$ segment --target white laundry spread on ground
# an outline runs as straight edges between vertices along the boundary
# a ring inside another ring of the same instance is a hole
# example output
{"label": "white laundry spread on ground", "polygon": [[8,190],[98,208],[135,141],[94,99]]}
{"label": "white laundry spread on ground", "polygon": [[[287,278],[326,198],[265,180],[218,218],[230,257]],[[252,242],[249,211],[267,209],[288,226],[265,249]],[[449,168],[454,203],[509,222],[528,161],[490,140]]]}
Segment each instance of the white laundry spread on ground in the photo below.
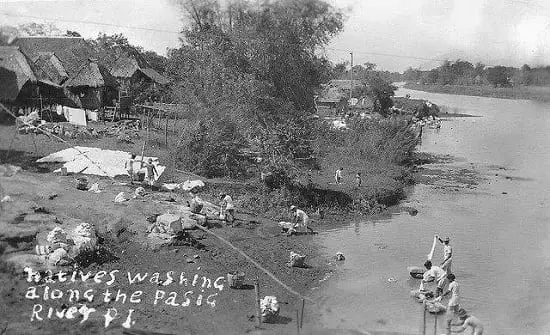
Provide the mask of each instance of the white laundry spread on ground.
{"label": "white laundry spread on ground", "polygon": [[[130,153],[122,151],[107,150],[91,147],[82,147],[78,146],[74,148],[69,148],[49,155],[38,160],[37,163],[51,163],[56,162],[65,163],[63,166],[71,173],[80,173],[93,175],[114,177],[120,175],[129,175],[125,167],[125,163],[129,158]],[[166,167],[159,164],[157,157],[143,157],[143,162],[147,162],[151,158],[158,173],[156,179],[160,178]],[[139,172],[145,172],[145,168],[140,168],[141,155],[134,158],[133,169],[134,173]],[[53,172],[60,172],[62,169],[58,169]],[[88,158],[79,152],[79,150],[85,154]]]}

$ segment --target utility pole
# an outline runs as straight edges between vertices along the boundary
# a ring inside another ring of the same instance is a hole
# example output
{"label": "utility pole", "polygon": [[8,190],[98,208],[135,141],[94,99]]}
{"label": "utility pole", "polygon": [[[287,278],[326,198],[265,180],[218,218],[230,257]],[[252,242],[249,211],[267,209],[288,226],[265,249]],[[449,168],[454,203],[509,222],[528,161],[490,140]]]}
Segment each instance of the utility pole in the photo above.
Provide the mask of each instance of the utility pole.
{"label": "utility pole", "polygon": [[350,70],[350,101],[352,97],[353,83],[353,52],[350,52],[351,65]]}

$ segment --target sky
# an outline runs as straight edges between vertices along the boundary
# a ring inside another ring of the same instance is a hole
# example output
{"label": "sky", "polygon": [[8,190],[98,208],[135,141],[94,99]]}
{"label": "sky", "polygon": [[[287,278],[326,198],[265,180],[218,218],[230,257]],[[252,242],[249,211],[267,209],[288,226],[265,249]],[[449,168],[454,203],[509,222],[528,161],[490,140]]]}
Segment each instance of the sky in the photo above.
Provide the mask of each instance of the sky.
{"label": "sky", "polygon": [[[461,59],[493,65],[499,64],[512,66],[531,65],[550,65],[550,1],[544,0],[325,0],[345,12],[346,19],[343,32],[334,38],[325,50],[326,56],[334,62],[349,60],[352,51],[355,65],[367,62],[377,63],[379,70],[402,71],[411,66],[426,69],[438,66],[443,59]],[[0,25],[15,25],[28,22],[53,23],[61,29],[77,31],[87,38],[95,38],[100,32],[125,34],[132,43],[165,55],[166,49],[179,46],[179,34],[185,22],[184,16],[174,0],[0,0]]]}

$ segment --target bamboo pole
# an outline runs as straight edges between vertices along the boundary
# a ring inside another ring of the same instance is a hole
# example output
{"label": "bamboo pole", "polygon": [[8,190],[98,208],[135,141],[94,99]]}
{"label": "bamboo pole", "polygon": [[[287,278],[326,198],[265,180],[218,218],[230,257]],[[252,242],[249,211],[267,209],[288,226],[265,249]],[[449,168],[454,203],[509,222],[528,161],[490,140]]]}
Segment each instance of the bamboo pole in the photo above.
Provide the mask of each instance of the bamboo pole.
{"label": "bamboo pole", "polygon": [[300,325],[300,328],[302,328],[303,324],[303,320],[305,304],[305,299],[301,299],[302,304],[301,305]]}
{"label": "bamboo pole", "polygon": [[168,119],[169,114],[167,112],[166,116],[165,127],[165,146],[168,147],[168,121],[169,117]]}
{"label": "bamboo pole", "polygon": [[297,330],[297,334],[300,334],[300,327],[299,312],[297,308],[296,310],[296,322]]}
{"label": "bamboo pole", "polygon": [[424,301],[423,306],[423,322],[422,335],[426,335],[426,315],[427,317],[426,312],[427,312],[426,309],[426,304]]}
{"label": "bamboo pole", "polygon": [[257,278],[254,282],[255,293],[256,307],[257,326],[258,328],[261,327],[261,318],[260,301],[259,284]]}

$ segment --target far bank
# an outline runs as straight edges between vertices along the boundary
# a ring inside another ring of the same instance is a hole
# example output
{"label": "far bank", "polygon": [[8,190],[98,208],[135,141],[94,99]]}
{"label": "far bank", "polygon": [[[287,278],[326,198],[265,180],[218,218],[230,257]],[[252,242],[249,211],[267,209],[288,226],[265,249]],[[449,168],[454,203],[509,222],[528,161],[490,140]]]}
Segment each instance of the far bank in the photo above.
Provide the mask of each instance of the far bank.
{"label": "far bank", "polygon": [[477,86],[461,85],[442,85],[407,83],[402,87],[409,89],[435,93],[475,96],[495,98],[508,99],[530,100],[544,102],[550,102],[550,87],[540,86],[521,86],[508,88],[508,87]]}

